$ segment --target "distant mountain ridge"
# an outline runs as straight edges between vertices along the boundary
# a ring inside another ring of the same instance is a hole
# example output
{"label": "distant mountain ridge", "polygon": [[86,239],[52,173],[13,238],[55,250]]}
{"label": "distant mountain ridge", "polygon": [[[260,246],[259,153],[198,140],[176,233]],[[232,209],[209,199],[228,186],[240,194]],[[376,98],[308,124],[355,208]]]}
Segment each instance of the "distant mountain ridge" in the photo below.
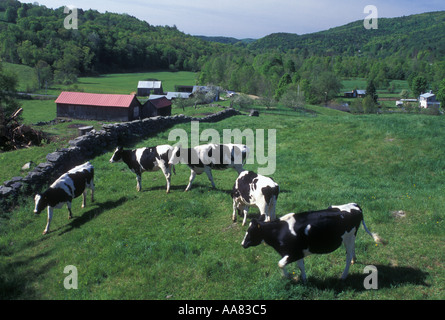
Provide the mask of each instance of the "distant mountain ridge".
{"label": "distant mountain ridge", "polygon": [[434,53],[434,58],[440,59],[445,56],[445,11],[439,11],[392,18],[378,18],[378,29],[365,29],[362,19],[341,26],[318,32],[299,35],[299,34],[279,32],[271,34],[259,39],[238,39],[231,37],[221,37],[194,36],[200,39],[211,42],[215,42],[232,45],[240,45],[254,51],[262,51],[272,49],[277,49],[283,52],[294,49],[306,50],[308,55],[332,55],[345,54],[350,56],[365,53],[375,56],[387,56],[396,53],[413,57],[421,51],[428,51]]}
{"label": "distant mountain ridge", "polygon": [[289,33],[274,33],[249,44],[248,48],[252,50],[278,49],[284,51],[294,49],[307,50],[309,54],[333,55],[340,54],[354,55],[360,52],[366,52],[376,55],[389,55],[400,52],[413,53],[423,50],[434,52],[437,58],[445,54],[445,11],[440,11],[393,18],[378,18],[378,29],[364,29],[363,20],[357,21],[323,31],[301,35]]}
{"label": "distant mountain ridge", "polygon": [[237,45],[247,45],[256,41],[258,39],[246,38],[242,39],[238,39],[233,37],[217,36],[213,36],[195,35],[194,37],[210,42],[215,42],[224,44]]}

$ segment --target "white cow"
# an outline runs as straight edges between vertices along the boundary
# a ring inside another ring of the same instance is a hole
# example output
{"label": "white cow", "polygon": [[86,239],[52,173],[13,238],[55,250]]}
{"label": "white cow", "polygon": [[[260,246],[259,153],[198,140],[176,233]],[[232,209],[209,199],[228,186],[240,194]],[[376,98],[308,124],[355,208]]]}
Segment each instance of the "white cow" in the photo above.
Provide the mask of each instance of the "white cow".
{"label": "white cow", "polygon": [[256,206],[259,210],[261,215],[265,215],[265,221],[270,221],[275,219],[275,209],[279,191],[279,185],[271,178],[263,176],[251,171],[243,171],[236,180],[231,194],[233,201],[233,209],[232,220],[236,222],[236,212],[240,213],[243,212],[244,216],[242,225],[244,226],[246,222],[248,210],[249,206]]}
{"label": "white cow", "polygon": [[87,187],[91,189],[91,201],[94,202],[94,167],[88,162],[85,163],[70,170],[61,176],[43,193],[35,195],[35,206],[34,213],[39,214],[47,207],[48,216],[46,228],[42,234],[46,234],[48,233],[53,214],[53,209],[56,208],[60,209],[66,202],[69,213],[69,219],[72,219],[71,204],[73,199],[83,195],[82,208],[86,206],[86,189]]}

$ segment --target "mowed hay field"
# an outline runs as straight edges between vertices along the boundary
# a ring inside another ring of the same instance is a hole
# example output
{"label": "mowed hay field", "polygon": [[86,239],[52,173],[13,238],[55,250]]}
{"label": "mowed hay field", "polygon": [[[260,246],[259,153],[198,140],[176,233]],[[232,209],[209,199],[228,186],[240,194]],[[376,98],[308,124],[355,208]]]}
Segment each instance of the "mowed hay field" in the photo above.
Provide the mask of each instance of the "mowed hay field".
{"label": "mowed hay field", "polygon": [[[330,205],[356,202],[362,207],[367,226],[388,241],[387,246],[377,245],[360,227],[356,244],[357,263],[351,266],[348,279],[344,282],[338,280],[345,265],[345,253],[343,247],[328,255],[308,256],[305,261],[309,284],[283,279],[277,264],[280,256],[266,244],[244,250],[240,244],[248,227],[231,221],[232,205],[230,191],[237,176],[234,170],[214,171],[213,175],[217,188],[213,190],[205,174],[197,177],[190,192],[184,192],[190,172],[187,166],[177,164],[170,195],[165,193],[165,179],[161,172],[143,173],[142,192],[137,192],[135,175],[122,163],[108,163],[113,151],[90,160],[95,167],[96,201],[87,200],[87,208],[81,209],[81,197],[73,202],[74,220],[68,220],[66,207],[55,211],[50,234],[42,236],[47,214],[33,216],[33,199],[24,199],[19,207],[1,219],[0,258],[0,298],[6,299],[445,299],[444,164],[443,151],[445,147],[443,118],[423,115],[372,115],[354,116],[341,113],[329,115],[318,114],[268,115],[262,113],[259,117],[236,116],[214,124],[200,124],[200,130],[215,129],[222,135],[224,129],[263,129],[267,138],[270,129],[276,129],[276,170],[272,177],[279,183],[281,190],[277,204],[277,215],[325,208]],[[143,141],[129,142],[127,147],[140,147],[177,142],[167,140],[172,129],[182,129],[190,133],[190,124],[182,124]],[[366,290],[363,285],[366,275],[362,272],[367,265],[374,265],[378,271],[378,290]],[[64,289],[64,268],[70,265],[78,269],[78,289]],[[299,271],[294,262],[287,269],[298,277]],[[256,170],[267,165],[248,164],[245,169]],[[258,216],[258,210],[250,209],[251,217]]]}

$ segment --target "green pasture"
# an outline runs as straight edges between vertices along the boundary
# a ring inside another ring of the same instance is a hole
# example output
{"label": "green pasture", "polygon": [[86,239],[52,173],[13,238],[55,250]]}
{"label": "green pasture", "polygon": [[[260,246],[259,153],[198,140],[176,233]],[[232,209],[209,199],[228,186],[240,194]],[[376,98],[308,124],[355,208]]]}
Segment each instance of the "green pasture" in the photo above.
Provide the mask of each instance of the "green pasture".
{"label": "green pasture", "polygon": [[[109,164],[112,151],[90,160],[95,167],[96,201],[82,209],[80,197],[73,202],[74,219],[69,220],[66,208],[56,209],[49,235],[42,236],[46,221],[46,213],[34,217],[32,198],[22,198],[12,212],[0,214],[0,299],[321,299],[444,299],[445,280],[444,263],[444,204],[443,185],[445,170],[443,130],[443,117],[414,114],[355,115],[312,105],[296,111],[280,105],[269,109],[256,103],[251,107],[260,110],[260,117],[236,116],[214,124],[200,124],[200,130],[215,129],[222,135],[224,129],[251,129],[258,135],[263,129],[267,139],[269,130],[276,130],[276,169],[272,177],[279,183],[281,190],[277,206],[277,215],[327,207],[331,205],[356,202],[363,208],[367,226],[389,242],[386,246],[376,245],[363,230],[359,230],[356,251],[358,262],[351,267],[349,277],[344,283],[338,279],[344,267],[345,254],[343,248],[329,255],[307,257],[305,261],[308,285],[282,278],[277,265],[280,256],[266,244],[244,250],[240,244],[247,228],[231,221],[232,206],[230,191],[236,178],[235,170],[213,171],[217,189],[212,189],[206,175],[196,177],[191,191],[184,192],[191,171],[184,165],[177,165],[170,194],[165,194],[165,180],[161,172],[143,173],[142,192],[137,192],[135,175],[122,163]],[[38,127],[49,135],[48,144],[12,152],[0,153],[0,181],[27,174],[19,169],[28,161],[44,162],[46,154],[67,146],[67,141],[77,135],[77,128],[82,125],[92,125],[99,130],[103,122],[74,120],[70,122]],[[87,92],[130,93],[136,90],[137,81],[152,78],[162,79],[165,91],[172,91],[175,84],[194,84],[195,73],[156,73],[115,75],[79,79],[77,88]],[[56,114],[54,100],[21,100],[24,122],[28,124],[55,119]],[[127,147],[139,147],[170,143],[169,136],[173,129],[182,129],[190,133],[190,124],[182,124],[142,141],[129,141]],[[173,108],[173,114],[184,114],[197,117],[222,110],[215,106],[199,106],[183,109]],[[363,285],[366,265],[375,265],[378,270],[378,290],[366,290]],[[78,290],[64,288],[64,267],[74,264],[78,271]],[[246,165],[246,169],[256,170],[267,165],[256,163]],[[294,263],[287,269],[298,277],[299,270]],[[258,210],[252,208],[250,218],[258,216]],[[70,88],[52,88],[54,94]]]}
{"label": "green pasture", "polygon": [[18,80],[18,85],[17,90],[20,92],[26,92],[33,91],[34,87],[37,82],[37,76],[33,68],[24,65],[14,64],[6,62],[1,62],[4,70],[8,72],[16,75]]}
{"label": "green pasture", "polygon": [[156,72],[125,73],[115,74],[106,74],[93,77],[79,77],[78,82],[72,85],[51,84],[48,88],[43,88],[36,91],[37,83],[37,76],[33,67],[3,62],[2,64],[5,71],[15,74],[18,79],[18,92],[30,92],[38,94],[59,95],[61,91],[79,91],[95,93],[120,94],[131,94],[137,91],[138,82],[149,79],[157,79],[162,81],[164,91],[175,91],[175,85],[196,85],[196,74],[192,72],[181,71],[177,72],[162,71]]}
{"label": "green pasture", "polygon": [[69,85],[65,86],[61,85],[54,85],[48,90],[48,94],[53,94],[57,95],[62,91],[79,91],[95,93],[116,94],[129,94],[136,93],[139,80],[140,81],[151,79],[157,79],[162,81],[162,85],[165,92],[175,91],[175,85],[195,85],[196,74],[192,72],[184,72],[186,71],[175,72],[161,71],[159,72],[126,73],[120,74],[107,74],[94,77],[79,77],[78,82],[73,85]]}
{"label": "green pasture", "polygon": [[[110,164],[111,151],[90,161],[95,165],[96,201],[82,210],[80,197],[73,202],[74,220],[68,220],[66,207],[55,211],[50,234],[42,236],[46,221],[45,213],[34,217],[32,199],[23,199],[19,206],[0,220],[0,298],[6,299],[293,299],[444,299],[445,268],[444,235],[444,205],[443,182],[445,173],[444,142],[441,138],[444,126],[442,117],[409,114],[356,116],[345,114],[297,113],[284,115],[262,114],[258,117],[236,116],[214,124],[200,124],[200,132],[212,128],[222,134],[224,129],[245,129],[264,130],[267,138],[270,129],[276,130],[276,170],[272,177],[279,183],[281,190],[277,205],[277,216],[356,201],[363,208],[367,226],[388,241],[387,246],[377,245],[361,228],[356,243],[357,263],[351,267],[349,277],[344,283],[338,280],[344,267],[345,252],[342,248],[329,255],[310,256],[305,259],[308,285],[282,278],[277,264],[280,257],[272,248],[264,245],[243,250],[240,244],[247,228],[231,221],[232,205],[230,194],[236,175],[235,170],[213,171],[217,189],[212,189],[206,175],[196,177],[191,191],[184,192],[190,172],[187,166],[177,164],[170,195],[165,193],[165,180],[161,172],[143,173],[142,192],[137,192],[135,175],[122,163]],[[182,124],[143,141],[129,141],[127,147],[138,147],[169,143],[169,133],[174,129],[190,130],[190,124]],[[375,265],[378,271],[378,290],[366,290],[363,285],[366,265]],[[78,289],[64,289],[64,268],[69,265],[77,266],[78,274]],[[256,170],[267,165],[255,163],[246,165],[247,169]],[[287,269],[298,277],[298,267],[294,264]],[[259,211],[251,208],[249,217],[256,217]],[[403,211],[403,217],[395,215],[395,211]]]}

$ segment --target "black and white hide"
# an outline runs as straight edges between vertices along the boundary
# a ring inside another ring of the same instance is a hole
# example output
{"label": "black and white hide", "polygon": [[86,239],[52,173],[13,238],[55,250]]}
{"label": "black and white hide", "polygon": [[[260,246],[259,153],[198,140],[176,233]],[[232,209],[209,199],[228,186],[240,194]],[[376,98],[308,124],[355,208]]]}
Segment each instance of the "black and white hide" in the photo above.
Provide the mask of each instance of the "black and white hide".
{"label": "black and white hide", "polygon": [[238,174],[244,170],[243,166],[249,154],[249,150],[246,145],[238,144],[207,144],[189,148],[183,148],[179,146],[175,146],[169,160],[169,164],[175,164],[179,163],[187,164],[191,170],[191,173],[188,184],[185,191],[190,191],[192,183],[196,176],[205,172],[212,185],[213,188],[216,188],[212,174],[212,169],[217,170],[224,170],[228,168],[232,168],[238,172]]}
{"label": "black and white hide", "polygon": [[304,266],[304,258],[311,254],[324,254],[329,253],[337,249],[343,243],[346,249],[346,265],[341,277],[341,279],[346,279],[349,271],[350,264],[355,262],[356,258],[355,253],[355,241],[357,232],[361,222],[367,234],[372,236],[375,242],[380,243],[385,243],[378,235],[370,232],[365,225],[361,208],[355,202],[338,206],[332,206],[324,210],[299,213],[290,213],[277,220],[270,222],[264,222],[253,219],[250,224],[243,241],[241,245],[245,248],[258,245],[263,241],[274,248],[282,257],[278,264],[284,276],[289,277],[285,267],[289,263],[296,261],[300,270],[303,282],[306,282],[306,276]]}
{"label": "black and white hide", "polygon": [[137,191],[141,191],[141,176],[144,171],[155,171],[162,170],[167,182],[167,187],[166,192],[170,193],[172,166],[175,173],[174,166],[168,165],[169,156],[174,148],[169,145],[160,145],[158,146],[145,148],[140,148],[132,150],[125,150],[121,147],[117,147],[113,155],[110,160],[111,163],[122,161],[127,165],[130,170],[136,174],[137,186]]}
{"label": "black and white hide", "polygon": [[232,220],[236,222],[236,212],[243,213],[243,221],[242,225],[244,226],[246,222],[249,206],[256,206],[259,210],[261,215],[265,216],[265,221],[269,221],[275,219],[275,210],[279,192],[279,186],[272,178],[260,175],[251,171],[242,171],[239,175],[235,182],[232,192],[233,208]]}
{"label": "black and white hide", "polygon": [[46,207],[48,213],[47,224],[43,234],[47,234],[49,232],[50,224],[53,214],[53,209],[56,208],[60,209],[66,202],[69,213],[68,219],[72,219],[71,203],[73,199],[83,195],[82,208],[86,207],[86,188],[91,188],[91,201],[94,202],[94,167],[88,162],[87,162],[70,170],[61,176],[44,192],[35,196],[35,205],[34,214],[40,214]]}

